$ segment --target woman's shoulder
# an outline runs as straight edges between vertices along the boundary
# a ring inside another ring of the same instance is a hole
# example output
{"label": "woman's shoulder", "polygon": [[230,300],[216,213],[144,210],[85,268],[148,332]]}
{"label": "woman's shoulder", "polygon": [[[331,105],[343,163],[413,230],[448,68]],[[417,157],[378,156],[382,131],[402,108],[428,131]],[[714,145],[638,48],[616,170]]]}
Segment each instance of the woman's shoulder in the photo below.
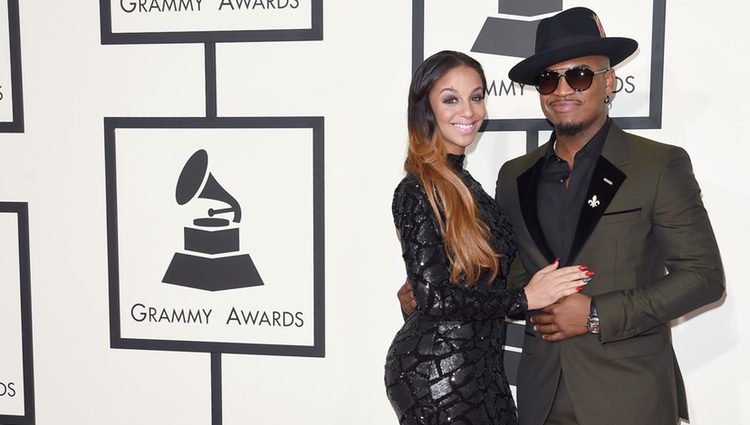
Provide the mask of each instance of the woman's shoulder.
{"label": "woman's shoulder", "polygon": [[403,214],[408,212],[413,213],[425,210],[426,203],[428,202],[426,193],[420,179],[415,175],[411,174],[407,174],[398,184],[394,192],[392,206],[392,211],[395,216]]}
{"label": "woman's shoulder", "polygon": [[415,174],[407,173],[402,179],[396,187],[394,192],[394,196],[397,196],[407,194],[424,194],[424,189],[420,180]]}

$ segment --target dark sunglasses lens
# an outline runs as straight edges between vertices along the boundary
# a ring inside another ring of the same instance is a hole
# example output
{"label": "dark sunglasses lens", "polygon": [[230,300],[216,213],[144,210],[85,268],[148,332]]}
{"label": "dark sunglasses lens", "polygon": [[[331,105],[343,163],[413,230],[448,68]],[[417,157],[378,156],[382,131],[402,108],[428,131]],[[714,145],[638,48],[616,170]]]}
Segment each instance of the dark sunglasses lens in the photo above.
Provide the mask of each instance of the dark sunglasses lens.
{"label": "dark sunglasses lens", "polygon": [[560,76],[557,72],[551,71],[547,71],[540,74],[537,78],[536,86],[539,93],[546,95],[550,94],[555,91],[559,80]]}
{"label": "dark sunglasses lens", "polygon": [[593,70],[586,68],[573,68],[575,69],[570,69],[565,72],[565,78],[568,85],[573,89],[577,91],[582,91],[587,90],[591,86],[594,74]]}

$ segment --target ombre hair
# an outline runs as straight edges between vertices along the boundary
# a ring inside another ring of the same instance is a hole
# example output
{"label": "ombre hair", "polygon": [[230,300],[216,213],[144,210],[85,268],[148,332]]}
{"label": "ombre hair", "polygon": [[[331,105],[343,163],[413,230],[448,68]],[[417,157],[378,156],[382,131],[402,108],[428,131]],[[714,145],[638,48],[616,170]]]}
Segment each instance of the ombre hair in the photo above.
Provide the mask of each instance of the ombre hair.
{"label": "ombre hair", "polygon": [[451,282],[456,285],[460,283],[459,278],[463,275],[470,284],[476,284],[484,268],[492,273],[488,281],[492,281],[498,273],[498,255],[489,244],[489,229],[479,216],[474,200],[468,188],[447,162],[446,142],[437,129],[437,122],[429,100],[430,93],[438,80],[449,71],[457,67],[466,66],[476,71],[482,82],[482,89],[486,93],[487,83],[483,69],[477,61],[465,54],[454,51],[441,51],[427,58],[416,70],[411,81],[408,100],[408,119],[409,147],[404,169],[419,178],[424,188],[439,225],[443,237],[445,250],[451,265]]}

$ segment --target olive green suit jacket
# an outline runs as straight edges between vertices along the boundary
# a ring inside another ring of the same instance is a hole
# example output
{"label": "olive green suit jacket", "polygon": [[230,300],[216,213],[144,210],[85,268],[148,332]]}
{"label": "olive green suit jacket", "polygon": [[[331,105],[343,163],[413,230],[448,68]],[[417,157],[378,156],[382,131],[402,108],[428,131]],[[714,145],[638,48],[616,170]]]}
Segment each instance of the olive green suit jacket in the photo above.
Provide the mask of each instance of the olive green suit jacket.
{"label": "olive green suit jacket", "polygon": [[[580,425],[676,424],[678,417],[687,418],[685,390],[671,341],[670,321],[720,298],[724,292],[724,276],[718,248],[687,153],[681,148],[659,143],[627,133],[612,123],[601,155],[595,167],[572,245],[570,264],[585,264],[597,275],[581,292],[595,299],[601,322],[601,335],[585,334],[558,342],[545,342],[527,323],[518,375],[517,396],[520,424],[543,425],[552,404],[561,372],[564,376]],[[534,273],[555,258],[546,243],[538,220],[536,207],[537,181],[548,143],[531,153],[507,162],[499,172],[496,199],[510,217],[519,241],[519,254],[511,269],[508,285],[519,287],[525,285]]]}

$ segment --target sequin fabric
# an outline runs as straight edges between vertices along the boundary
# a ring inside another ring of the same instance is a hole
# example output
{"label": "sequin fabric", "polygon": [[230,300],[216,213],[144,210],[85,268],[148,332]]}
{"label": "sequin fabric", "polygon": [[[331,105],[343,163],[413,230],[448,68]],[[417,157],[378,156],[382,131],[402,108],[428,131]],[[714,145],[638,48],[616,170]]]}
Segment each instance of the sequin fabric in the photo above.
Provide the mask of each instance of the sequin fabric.
{"label": "sequin fabric", "polygon": [[502,210],[463,167],[464,156],[449,155],[449,162],[471,191],[482,219],[491,231],[490,245],[501,255],[498,277],[488,284],[485,277],[475,286],[462,283],[459,287],[450,283],[450,267],[436,220],[423,187],[416,176],[407,175],[395,190],[392,209],[396,226],[400,233],[403,256],[408,277],[412,284],[418,309],[409,316],[395,337],[388,351],[385,366],[386,392],[401,424],[441,425],[445,424],[486,425],[517,424],[515,405],[503,369],[502,347],[505,334],[504,317],[509,314],[524,313],[525,298],[521,289],[505,289],[505,279],[516,250],[516,243],[509,220]]}

